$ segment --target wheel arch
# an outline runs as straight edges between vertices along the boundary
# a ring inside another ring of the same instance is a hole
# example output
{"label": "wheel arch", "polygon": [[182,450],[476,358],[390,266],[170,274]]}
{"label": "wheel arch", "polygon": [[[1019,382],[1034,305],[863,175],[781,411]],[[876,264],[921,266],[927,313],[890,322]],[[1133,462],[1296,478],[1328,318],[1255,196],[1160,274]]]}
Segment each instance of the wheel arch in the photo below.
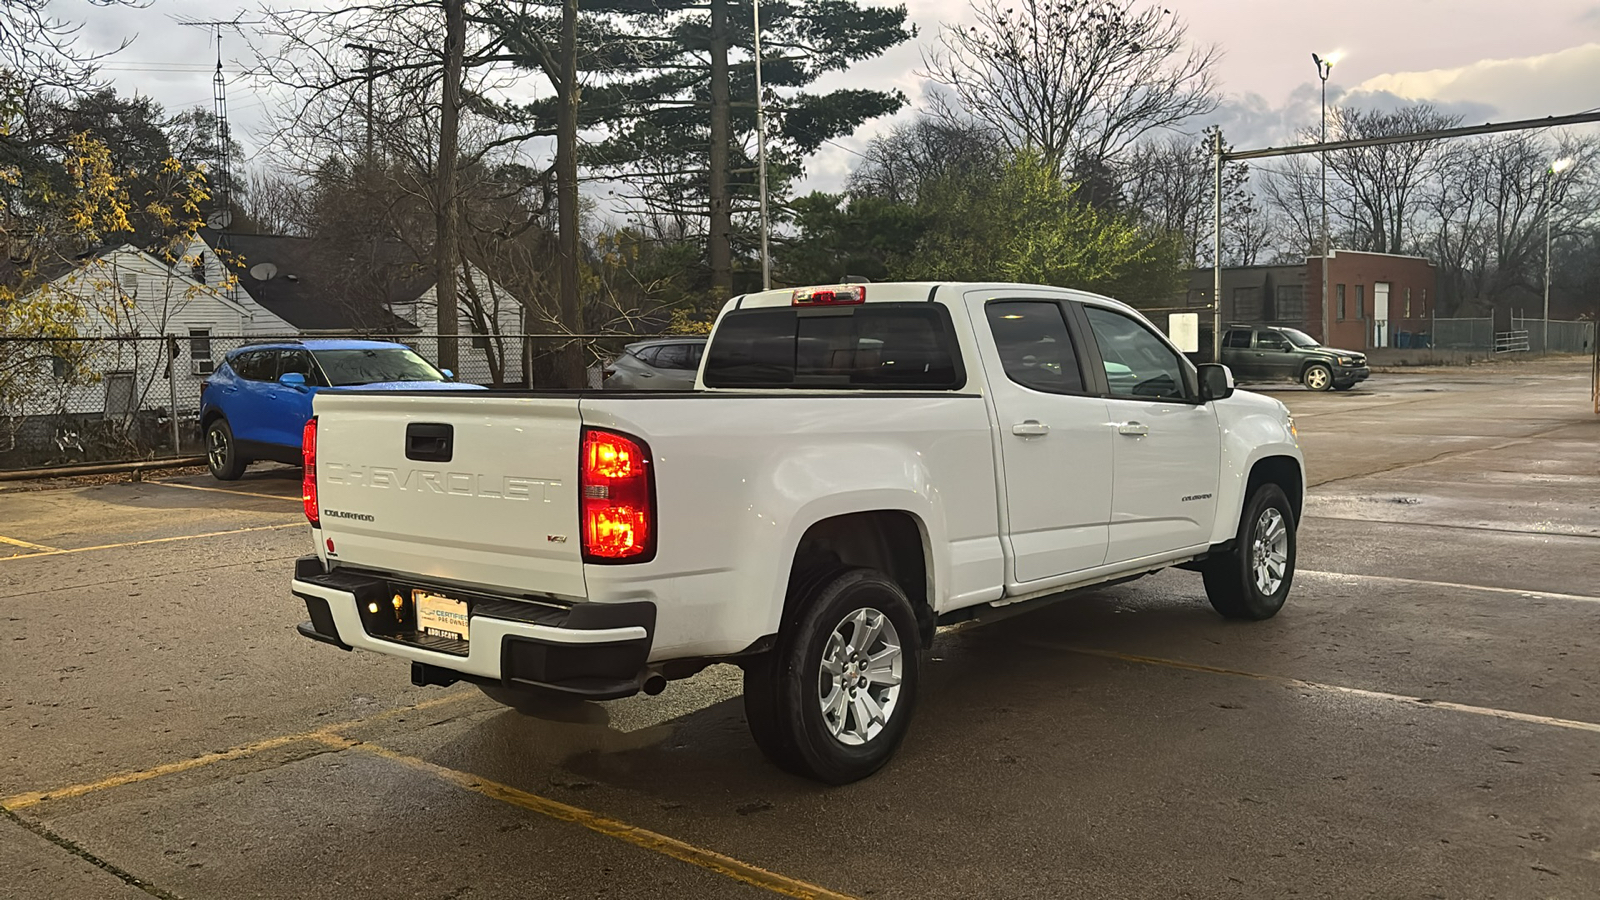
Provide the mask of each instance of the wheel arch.
{"label": "wheel arch", "polygon": [[1264,484],[1277,484],[1284,492],[1288,498],[1296,526],[1301,521],[1304,497],[1304,476],[1299,460],[1287,455],[1275,455],[1259,459],[1251,467],[1244,494],[1244,502],[1248,501],[1258,487]]}
{"label": "wheel arch", "polygon": [[925,522],[913,512],[903,509],[880,509],[829,516],[812,523],[802,535],[792,558],[780,626],[787,627],[798,618],[804,596],[816,581],[845,568],[868,568],[878,570],[898,584],[916,612],[923,647],[932,641],[936,618],[932,601],[935,576],[929,534]]}

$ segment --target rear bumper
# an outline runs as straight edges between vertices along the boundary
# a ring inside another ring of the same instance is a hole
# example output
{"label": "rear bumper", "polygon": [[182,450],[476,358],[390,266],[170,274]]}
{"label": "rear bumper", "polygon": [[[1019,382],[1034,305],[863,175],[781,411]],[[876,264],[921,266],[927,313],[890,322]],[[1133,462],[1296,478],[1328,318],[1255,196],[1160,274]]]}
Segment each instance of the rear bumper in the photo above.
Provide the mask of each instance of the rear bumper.
{"label": "rear bumper", "polygon": [[[425,585],[342,568],[325,573],[321,561],[314,556],[298,559],[291,592],[306,603],[310,619],[296,628],[303,636],[346,649],[362,649],[406,659],[432,670],[444,670],[461,679],[590,699],[615,699],[640,691],[655,630],[656,608],[652,602],[586,603],[564,606],[439,588],[443,592],[468,603],[468,642],[446,641],[417,634],[406,620],[411,589]],[[427,677],[428,683],[449,682],[435,672]]]}

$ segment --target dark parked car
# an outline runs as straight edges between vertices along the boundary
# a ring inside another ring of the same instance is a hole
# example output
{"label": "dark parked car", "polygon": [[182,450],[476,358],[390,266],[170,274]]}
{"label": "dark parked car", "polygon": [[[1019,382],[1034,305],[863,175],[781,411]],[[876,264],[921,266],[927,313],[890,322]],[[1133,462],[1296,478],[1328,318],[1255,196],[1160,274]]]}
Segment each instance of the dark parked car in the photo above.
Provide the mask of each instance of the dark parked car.
{"label": "dark parked car", "polygon": [[1298,381],[1313,391],[1348,390],[1369,377],[1370,372],[1364,353],[1321,346],[1314,338],[1294,328],[1274,326],[1237,326],[1229,327],[1223,338],[1222,361],[1241,379]]}
{"label": "dark parked car", "polygon": [[252,460],[263,459],[300,464],[303,427],[311,416],[313,396],[319,391],[345,389],[429,390],[483,389],[479,386],[455,383],[450,372],[439,370],[404,345],[386,342],[342,339],[311,339],[246,345],[228,354],[223,364],[207,379],[201,395],[201,420],[210,471],[218,480],[236,480]]}
{"label": "dark parked car", "polygon": [[706,343],[706,337],[685,337],[660,339],[631,344],[603,369],[604,388],[618,390],[688,390],[693,389]]}

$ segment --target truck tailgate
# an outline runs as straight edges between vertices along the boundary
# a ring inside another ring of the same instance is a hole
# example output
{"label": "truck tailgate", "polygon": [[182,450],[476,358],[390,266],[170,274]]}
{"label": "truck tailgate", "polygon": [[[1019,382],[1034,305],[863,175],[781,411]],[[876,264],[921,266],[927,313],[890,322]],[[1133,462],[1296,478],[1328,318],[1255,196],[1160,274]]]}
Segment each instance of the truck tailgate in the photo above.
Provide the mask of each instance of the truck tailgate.
{"label": "truck tailgate", "polygon": [[484,393],[352,394],[325,392],[316,397],[318,495],[323,539],[332,543],[329,559],[337,564],[477,586],[502,592],[578,599],[585,596],[576,480],[581,426],[577,397],[509,397]]}

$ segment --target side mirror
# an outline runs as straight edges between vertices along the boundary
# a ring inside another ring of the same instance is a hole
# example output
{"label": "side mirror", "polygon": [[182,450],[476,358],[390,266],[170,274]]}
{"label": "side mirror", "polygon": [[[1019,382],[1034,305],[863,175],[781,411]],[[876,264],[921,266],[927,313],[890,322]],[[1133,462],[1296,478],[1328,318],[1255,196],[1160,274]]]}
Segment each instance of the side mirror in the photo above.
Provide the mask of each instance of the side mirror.
{"label": "side mirror", "polygon": [[1208,363],[1197,366],[1199,380],[1200,396],[1203,402],[1227,399],[1234,391],[1235,385],[1231,371],[1227,365]]}
{"label": "side mirror", "polygon": [[442,374],[447,381],[455,381],[455,373],[450,369],[446,368],[440,370]]}
{"label": "side mirror", "polygon": [[279,379],[280,384],[300,390],[304,390],[307,385],[305,376],[301,373],[293,372],[288,372],[281,375]]}

